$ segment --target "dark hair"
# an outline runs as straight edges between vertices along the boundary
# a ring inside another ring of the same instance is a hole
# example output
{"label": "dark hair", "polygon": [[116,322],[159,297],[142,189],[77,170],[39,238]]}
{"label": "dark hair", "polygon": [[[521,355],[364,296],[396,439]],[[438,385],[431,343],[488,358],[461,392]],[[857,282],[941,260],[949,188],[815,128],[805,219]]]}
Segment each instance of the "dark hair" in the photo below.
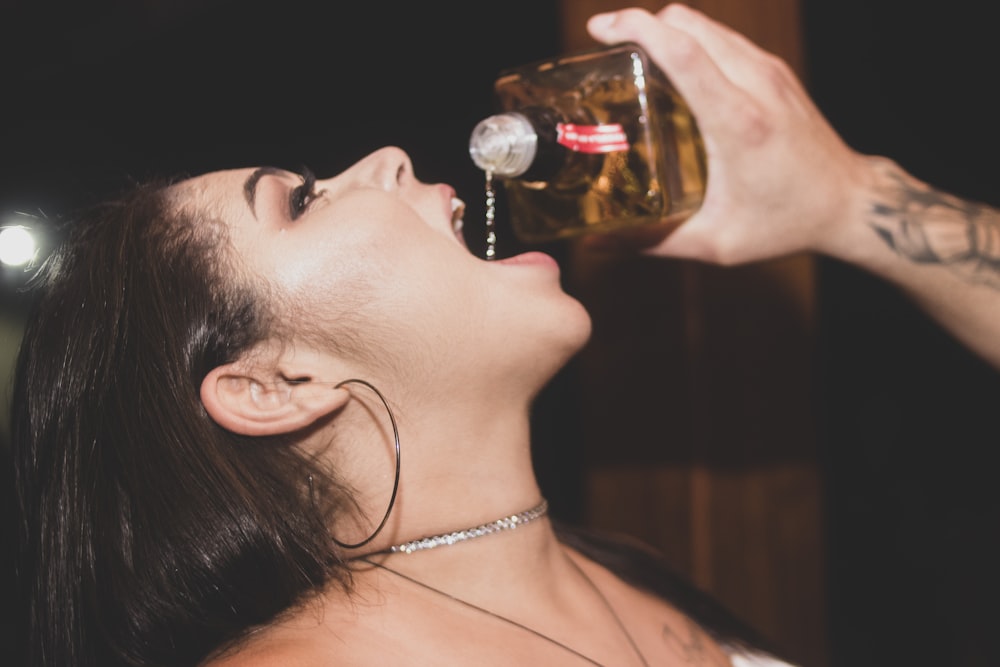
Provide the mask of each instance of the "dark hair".
{"label": "dark hair", "polygon": [[263,624],[333,578],[346,586],[350,577],[328,540],[327,519],[346,496],[287,440],[240,437],[217,426],[201,407],[200,381],[213,367],[232,361],[271,334],[275,318],[262,287],[239,277],[223,222],[173,207],[166,182],[139,186],[115,202],[95,207],[66,226],[64,241],[44,266],[37,283],[38,299],[26,329],[17,364],[12,405],[12,438],[19,517],[17,573],[25,608],[24,661],[31,665],[194,665],[259,624]]}

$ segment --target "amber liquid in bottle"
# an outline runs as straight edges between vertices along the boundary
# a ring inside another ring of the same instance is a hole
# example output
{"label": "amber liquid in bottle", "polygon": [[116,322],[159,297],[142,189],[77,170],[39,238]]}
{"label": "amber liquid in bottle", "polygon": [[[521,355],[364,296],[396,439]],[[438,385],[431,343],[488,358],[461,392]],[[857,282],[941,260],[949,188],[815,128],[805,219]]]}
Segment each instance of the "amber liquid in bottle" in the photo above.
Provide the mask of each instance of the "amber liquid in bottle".
{"label": "amber liquid in bottle", "polygon": [[[557,166],[544,170],[530,169],[522,177],[502,178],[512,228],[521,241],[544,242],[591,232],[601,232],[650,223],[670,225],[684,220],[700,207],[708,177],[704,149],[694,118],[671,84],[636,44],[627,43],[508,70],[494,84],[500,112],[542,108],[550,110],[565,123],[588,127],[603,126],[621,127],[627,140],[619,149],[597,153],[558,147],[563,154]],[[539,137],[540,151],[546,139]]]}

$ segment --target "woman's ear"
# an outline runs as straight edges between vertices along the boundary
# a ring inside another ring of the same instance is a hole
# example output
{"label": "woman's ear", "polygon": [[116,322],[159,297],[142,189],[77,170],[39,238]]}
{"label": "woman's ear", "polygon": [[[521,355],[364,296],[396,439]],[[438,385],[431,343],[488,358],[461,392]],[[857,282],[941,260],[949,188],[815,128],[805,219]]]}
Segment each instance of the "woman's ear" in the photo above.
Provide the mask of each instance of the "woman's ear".
{"label": "woman's ear", "polygon": [[280,376],[261,380],[243,363],[238,361],[214,368],[202,381],[200,393],[203,405],[213,420],[225,429],[244,435],[260,436],[290,433],[306,427],[343,407],[350,398],[349,391],[326,384],[307,382],[290,382]]}

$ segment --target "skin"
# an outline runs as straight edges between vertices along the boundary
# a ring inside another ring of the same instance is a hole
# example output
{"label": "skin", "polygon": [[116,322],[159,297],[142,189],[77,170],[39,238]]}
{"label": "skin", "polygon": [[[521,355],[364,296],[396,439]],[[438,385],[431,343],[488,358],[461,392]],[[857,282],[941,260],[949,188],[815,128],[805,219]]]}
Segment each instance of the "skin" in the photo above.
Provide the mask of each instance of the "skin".
{"label": "skin", "polygon": [[[861,154],[848,147],[823,117],[787,64],[727,27],[676,2],[655,13],[633,8],[593,17],[587,27],[599,42],[638,41],[669,75],[694,112],[704,137],[710,174],[704,205],[690,221],[652,236],[589,237],[581,242],[596,250],[616,250],[734,265],[809,251],[851,263],[900,287],[959,339],[996,367],[1000,362],[1000,214],[991,207],[955,198],[920,181],[886,158]],[[508,286],[521,286],[501,263],[503,278],[489,266],[470,267],[450,288],[465,301],[442,298],[442,305],[461,303],[449,316],[475,312],[474,323],[454,320],[420,341],[446,340],[457,363],[445,369],[428,362],[419,367],[434,377],[434,387],[411,381],[399,384],[402,411],[415,435],[404,474],[408,489],[389,533],[401,536],[439,532],[442,526],[466,526],[534,504],[538,491],[530,471],[526,406],[555,369],[537,366],[538,359],[555,359],[558,367],[586,338],[587,325],[569,325],[544,307],[529,306],[519,320],[512,305],[529,296],[503,297]],[[544,520],[503,539],[434,552],[396,565],[412,576],[556,637],[600,661],[614,663],[631,654],[620,633],[580,633],[582,627],[615,628],[606,608],[570,562],[579,557],[558,545]],[[336,599],[318,599],[324,616],[402,656],[428,636],[458,653],[448,655],[458,663],[465,647],[479,659],[481,645],[527,645],[525,658],[553,648],[523,635],[523,630],[460,615],[450,604],[375,571],[359,576],[361,599],[374,602],[346,608]],[[716,646],[667,606],[647,599],[596,566],[579,559],[638,640],[645,657],[655,664],[728,664]],[[413,637],[385,620],[396,603],[408,618],[422,617]],[[443,410],[420,397],[439,391],[456,410]],[[412,312],[419,332],[434,331],[434,323]],[[512,572],[519,576],[500,585],[485,573]],[[453,334],[466,325],[478,345]],[[576,660],[556,647],[552,662]],[[416,352],[392,348],[396,361]],[[417,260],[405,270],[422,276]],[[503,348],[504,355],[482,355],[482,351]],[[430,603],[439,614],[420,616]],[[443,490],[429,498],[423,493],[431,487]],[[363,645],[348,641],[344,644],[365,653]]]}
{"label": "skin", "polygon": [[[179,185],[176,194],[182,205],[209,211],[230,226],[231,252],[241,273],[265,284],[282,308],[282,320],[297,323],[282,340],[267,341],[242,359],[214,370],[202,384],[202,400],[210,415],[226,428],[247,434],[296,433],[302,447],[322,457],[356,488],[366,516],[355,525],[337,525],[341,542],[361,541],[386,509],[394,460],[384,409],[361,387],[332,388],[340,379],[362,377],[386,394],[398,423],[402,450],[400,491],[389,521],[379,538],[357,551],[360,555],[415,538],[481,524],[535,505],[541,497],[532,467],[529,438],[529,408],[536,393],[588,339],[591,321],[579,303],[560,288],[558,264],[538,252],[489,262],[471,255],[452,228],[452,188],[418,182],[406,154],[390,147],[370,155],[342,174],[316,183],[308,208],[296,217],[289,210],[302,177],[281,171],[258,178],[251,206],[245,186],[254,169],[214,172]],[[516,530],[442,549],[377,557],[379,562],[421,582],[527,626],[605,664],[641,664],[614,616],[618,613],[648,660],[656,664],[729,665],[721,649],[675,609],[627,585],[558,542],[548,519],[542,519]],[[323,592],[209,663],[215,665],[383,665],[394,656],[410,664],[490,664],[530,663],[581,664],[580,657],[517,626],[476,611],[387,571],[358,561],[352,596],[335,589]]]}
{"label": "skin", "polygon": [[[265,344],[236,364],[215,370],[201,388],[206,407],[225,427],[255,435],[298,430],[336,415],[335,428],[325,422],[302,443],[318,451],[332,442],[355,440],[355,429],[370,437],[372,419],[352,403],[368,403],[372,410],[384,411],[358,388],[332,389],[330,385],[351,377],[363,378],[386,393],[399,421],[404,443],[403,490],[385,538],[418,537],[423,528],[435,533],[443,525],[473,525],[481,515],[456,513],[448,497],[492,495],[491,511],[499,515],[538,499],[538,490],[529,471],[527,408],[536,392],[589,337],[590,320],[580,304],[561,290],[557,263],[537,252],[505,261],[487,262],[471,255],[452,229],[451,187],[419,183],[404,152],[388,147],[371,155],[336,177],[317,182],[313,202],[297,220],[290,219],[288,200],[301,178],[289,173],[265,176],[258,183],[253,211],[244,197],[244,184],[253,169],[212,173],[184,184],[182,193],[193,206],[219,212],[230,226],[232,249],[244,271],[266,281],[285,311],[281,319],[297,323],[289,339]],[[379,459],[370,473],[364,450],[333,447],[336,464],[360,460],[362,469],[343,473],[371,503],[370,515],[380,517],[386,505],[392,461]],[[482,470],[517,470],[517,482],[489,473],[484,484]],[[433,479],[433,493],[417,494],[426,479]],[[377,449],[389,450],[389,443],[380,435]]]}
{"label": "skin", "polygon": [[[311,213],[323,223],[289,226],[279,213],[295,178],[276,178],[260,192],[265,224],[239,213],[239,197],[216,194],[238,190],[245,173],[217,175],[195,184],[203,197],[234,221],[234,249],[252,274],[267,277],[295,308],[332,333],[365,332],[355,355],[306,337],[268,349],[207,379],[202,398],[221,424],[252,430],[324,425],[302,444],[320,449],[322,442],[333,442],[332,460],[346,465],[371,515],[380,516],[391,458],[347,452],[349,440],[376,440],[378,433],[352,409],[361,399],[315,392],[320,381],[357,375],[389,388],[405,439],[402,493],[386,532],[371,548],[478,523],[534,505],[539,497],[530,462],[527,407],[538,390],[587,338],[589,323],[577,304],[560,292],[554,265],[537,256],[487,264],[467,255],[449,234],[447,197],[415,182],[405,160],[384,160],[377,154],[343,175],[318,185],[330,194]],[[638,8],[596,16],[587,24],[592,35],[602,42],[638,41],[669,75],[698,118],[708,154],[710,178],[703,209],[683,225],[651,236],[592,237],[583,241],[594,249],[617,249],[731,265],[811,251],[855,264],[900,286],[982,357],[1000,366],[996,210],[941,194],[886,159],[861,155],[846,145],[824,119],[787,65],[721,24],[678,3],[655,14]],[[597,590],[609,600],[651,665],[730,665],[718,646],[675,610],[642,594],[558,543],[546,519],[509,534],[410,556],[389,556],[386,563],[411,577],[542,632],[605,664],[639,664]],[[580,664],[579,657],[519,629],[378,569],[361,569],[354,599],[324,593],[258,634],[216,664],[384,664],[386,656],[430,664],[511,663]],[[292,420],[279,408],[294,404],[304,406]],[[313,382],[281,387],[290,376]],[[348,300],[329,299],[350,286]]]}
{"label": "skin", "polygon": [[918,180],[890,160],[861,154],[846,145],[824,118],[787,64],[722,24],[682,4],[673,3],[656,13],[634,8],[593,16],[587,25],[592,36],[605,43],[633,40],[644,46],[689,103],[703,133],[708,159],[709,182],[702,210],[676,229],[649,237],[619,236],[587,239],[592,249],[639,251],[652,256],[689,258],[724,265],[739,264],[804,252],[817,253],[851,263],[900,287],[960,340],[994,366],[1000,365],[1000,212],[983,204],[959,200]]}

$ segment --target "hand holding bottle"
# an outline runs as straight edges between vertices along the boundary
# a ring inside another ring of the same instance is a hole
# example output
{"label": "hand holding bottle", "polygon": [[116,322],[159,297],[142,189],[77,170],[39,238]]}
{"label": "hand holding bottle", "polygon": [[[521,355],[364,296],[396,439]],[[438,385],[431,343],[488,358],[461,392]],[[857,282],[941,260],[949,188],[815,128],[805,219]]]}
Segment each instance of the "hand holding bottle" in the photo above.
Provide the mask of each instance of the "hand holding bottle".
{"label": "hand holding bottle", "polygon": [[670,4],[655,15],[636,8],[591,17],[588,31],[601,42],[633,41],[640,44],[671,80],[695,116],[705,144],[708,166],[707,188],[701,209],[679,227],[655,237],[630,232],[582,238],[581,243],[636,249],[650,255],[687,258],[727,265],[769,259],[801,252],[818,252],[853,264],[900,287],[966,345],[1000,369],[1000,209],[950,195],[924,183],[887,158],[863,155],[848,147],[822,115],[787,64],[729,28],[682,4]]}
{"label": "hand holding bottle", "polygon": [[862,218],[866,158],[852,151],[829,126],[787,64],[727,27],[684,5],[671,4],[655,15],[639,8],[593,16],[587,27],[597,40],[608,43],[632,40],[642,45],[653,60],[665,71],[693,111],[704,138],[708,160],[708,187],[700,212],[663,238],[652,239],[635,234],[593,237],[585,242],[604,245],[640,245],[649,254],[692,258],[729,265],[808,250],[834,252],[846,229],[845,222]]}

